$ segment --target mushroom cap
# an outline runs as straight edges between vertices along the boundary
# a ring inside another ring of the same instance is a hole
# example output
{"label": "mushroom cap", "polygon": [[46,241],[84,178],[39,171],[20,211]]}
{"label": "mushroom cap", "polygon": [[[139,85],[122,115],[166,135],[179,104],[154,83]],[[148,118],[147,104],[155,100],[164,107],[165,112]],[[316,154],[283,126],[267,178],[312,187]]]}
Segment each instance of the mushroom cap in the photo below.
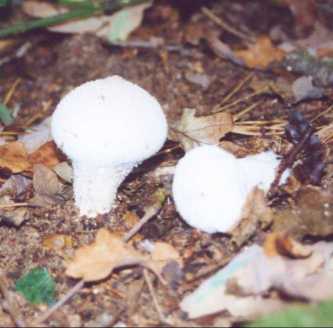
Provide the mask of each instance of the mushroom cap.
{"label": "mushroom cap", "polygon": [[177,210],[188,224],[194,227],[210,233],[219,232],[227,232],[237,224],[241,217],[242,208],[245,202],[247,194],[242,186],[239,175],[237,163],[237,159],[231,154],[223,150],[216,146],[200,146],[189,151],[178,163],[176,167],[172,188],[173,196]]}
{"label": "mushroom cap", "polygon": [[115,75],[107,78],[87,82],[70,91],[58,104],[52,117],[51,128],[53,137],[57,145],[70,159],[83,161],[93,164],[97,162],[99,166],[112,165],[118,165],[124,163],[133,163],[140,162],[157,152],[163,145],[167,136],[167,122],[161,106],[155,98],[139,86]]}

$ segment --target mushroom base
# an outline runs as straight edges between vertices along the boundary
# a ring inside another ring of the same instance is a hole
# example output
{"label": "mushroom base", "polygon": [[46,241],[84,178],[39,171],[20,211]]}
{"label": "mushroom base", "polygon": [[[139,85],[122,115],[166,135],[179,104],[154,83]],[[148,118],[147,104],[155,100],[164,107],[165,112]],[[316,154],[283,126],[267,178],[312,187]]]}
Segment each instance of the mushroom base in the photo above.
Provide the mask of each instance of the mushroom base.
{"label": "mushroom base", "polygon": [[93,218],[100,214],[108,213],[111,209],[113,203],[119,186],[135,165],[129,165],[108,166],[104,167],[84,164],[75,162],[73,162],[74,180],[74,191],[75,205],[79,208],[81,216],[85,215],[88,217]]}

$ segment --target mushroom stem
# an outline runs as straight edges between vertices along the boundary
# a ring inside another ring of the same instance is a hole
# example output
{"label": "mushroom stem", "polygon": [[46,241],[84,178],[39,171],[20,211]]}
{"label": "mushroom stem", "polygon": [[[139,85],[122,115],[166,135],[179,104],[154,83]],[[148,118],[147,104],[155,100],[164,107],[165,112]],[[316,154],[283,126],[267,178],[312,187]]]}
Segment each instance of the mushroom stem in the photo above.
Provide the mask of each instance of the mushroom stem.
{"label": "mushroom stem", "polygon": [[108,166],[99,166],[73,161],[74,183],[74,192],[75,202],[80,210],[80,215],[86,215],[87,217],[94,218],[99,214],[108,213],[111,209],[114,200],[119,186],[135,165],[132,164]]}

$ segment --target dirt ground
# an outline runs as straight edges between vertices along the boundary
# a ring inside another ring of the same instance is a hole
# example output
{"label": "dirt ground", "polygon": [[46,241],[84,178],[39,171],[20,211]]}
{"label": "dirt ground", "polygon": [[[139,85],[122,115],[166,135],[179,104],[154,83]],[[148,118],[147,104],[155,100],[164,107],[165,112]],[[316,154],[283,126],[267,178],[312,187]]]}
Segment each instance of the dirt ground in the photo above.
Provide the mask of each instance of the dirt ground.
{"label": "dirt ground", "polygon": [[[235,64],[217,55],[201,36],[207,32],[223,37],[229,45],[240,41],[222,30],[200,10],[203,1],[195,1],[195,5],[188,1],[157,1],[146,13],[142,24],[128,40],[147,40],[151,37],[159,37],[165,44],[161,47],[131,47],[110,45],[94,35],[62,35],[41,30],[30,32],[20,37],[22,42],[29,42],[31,46],[22,58],[14,58],[1,66],[0,81],[0,94],[3,99],[16,80],[21,80],[11,98],[9,105],[20,104],[20,110],[13,127],[7,127],[19,132],[51,115],[61,97],[74,87],[86,81],[117,74],[145,88],[159,100],[170,122],[179,120],[184,108],[195,108],[198,116],[209,115],[240,82],[251,73],[256,81],[277,81],[282,74],[287,79],[296,76],[286,71],[270,69],[253,69]],[[75,249],[94,240],[97,230],[103,227],[124,234],[142,217],[149,205],[155,202],[156,191],[163,190],[168,196],[158,214],[143,227],[131,242],[136,247],[144,239],[167,242],[178,251],[184,262],[183,275],[175,289],[163,286],[155,279],[154,286],[157,299],[165,316],[172,316],[174,325],[211,325],[212,321],[187,321],[186,316],[178,307],[178,302],[187,293],[195,289],[203,279],[225,263],[245,245],[263,241],[270,228],[259,228],[239,245],[229,235],[204,233],[187,225],[176,211],[170,192],[170,179],[157,179],[153,172],[160,167],[172,165],[185,154],[177,142],[169,140],[159,153],[136,168],[121,185],[112,213],[98,216],[95,220],[80,217],[71,196],[71,185],[67,183],[68,195],[60,204],[47,207],[29,207],[26,221],[17,227],[4,223],[0,224],[0,268],[6,275],[11,289],[16,280],[34,267],[46,267],[55,280],[57,299],[61,298],[76,282],[65,275],[64,263],[72,257]],[[109,278],[97,283],[88,283],[44,323],[49,326],[101,326],[123,325],[130,326],[163,326],[140,268],[130,268],[117,271]],[[253,34],[268,34],[272,27],[279,25],[291,36],[295,35],[295,23],[289,8],[260,1],[210,1],[204,3],[217,15],[225,15],[233,25]],[[257,101],[261,101],[257,107],[243,117],[248,121],[281,119],[287,120],[291,106],[274,94],[260,94],[231,108],[230,112],[237,112]],[[285,155],[287,141],[283,135],[271,135],[251,136],[230,133],[222,139],[254,153],[266,149],[274,149]],[[301,102],[292,106],[310,119],[327,108],[331,99],[331,92],[328,88],[324,98]],[[46,307],[29,304],[22,298],[18,298],[21,313],[25,318],[36,319]],[[62,234],[70,237],[71,243],[60,249],[45,247],[45,240],[50,236]],[[252,93],[254,89],[245,84],[232,100],[240,99]],[[0,311],[0,326],[13,326],[10,316],[4,311]],[[33,192],[31,188],[14,201],[23,202],[32,197]],[[282,199],[275,204],[279,209],[288,207],[289,202]],[[330,182],[329,168],[319,187]],[[328,124],[329,117],[315,122],[318,126]],[[3,171],[1,178],[3,182],[8,178],[8,172]],[[204,77],[205,82],[194,80],[194,76]],[[216,317],[229,317],[224,312]],[[330,146],[326,144],[329,161]],[[265,6],[265,15],[260,14]]]}

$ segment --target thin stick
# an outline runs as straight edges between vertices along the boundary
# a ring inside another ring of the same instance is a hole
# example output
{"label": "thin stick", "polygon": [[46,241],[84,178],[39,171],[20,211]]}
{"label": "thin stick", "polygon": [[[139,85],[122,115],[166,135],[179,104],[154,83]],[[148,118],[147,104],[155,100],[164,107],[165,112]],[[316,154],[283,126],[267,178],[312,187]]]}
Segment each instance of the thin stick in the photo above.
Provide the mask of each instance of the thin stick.
{"label": "thin stick", "polygon": [[8,104],[14,93],[17,87],[21,81],[21,79],[19,78],[17,78],[7,93],[4,100],[3,104],[6,105]]}
{"label": "thin stick", "polygon": [[210,10],[206,7],[203,7],[202,10],[203,13],[214,22],[219,26],[228,32],[243,40],[248,41],[254,42],[254,38],[251,36],[249,36],[244,33],[239,31],[225,23],[222,19],[218,17]]}
{"label": "thin stick", "polygon": [[73,287],[57,302],[50,308],[45,312],[35,321],[35,325],[38,326],[46,320],[56,311],[62,306],[73,296],[83,287],[85,282],[82,278],[77,284]]}
{"label": "thin stick", "polygon": [[6,308],[10,315],[12,319],[15,323],[17,327],[27,327],[27,326],[18,309],[16,302],[14,302],[11,295],[8,290],[6,280],[4,275],[1,271],[0,274],[0,289],[7,303],[7,308]]}
{"label": "thin stick", "polygon": [[145,214],[141,220],[132,228],[126,234],[123,238],[124,242],[128,242],[146,223],[158,213],[161,208],[161,202],[159,202],[148,208]]}
{"label": "thin stick", "polygon": [[254,74],[255,73],[250,73],[234,87],[231,91],[222,101],[221,105],[227,103],[233,96],[235,94],[250,80],[253,78]]}
{"label": "thin stick", "polygon": [[270,199],[274,196],[279,185],[280,180],[282,176],[282,175],[286,169],[292,166],[292,165],[295,161],[296,157],[302,150],[304,146],[311,136],[313,134],[314,130],[311,126],[304,135],[298,144],[295,145],[289,152],[281,161],[278,167],[276,176],[270,187],[270,188],[267,194]]}
{"label": "thin stick", "polygon": [[171,325],[170,324],[165,317],[159,304],[150,278],[148,273],[147,269],[144,269],[143,272],[144,278],[147,285],[152,298],[154,306],[161,322],[165,323],[169,325]]}
{"label": "thin stick", "polygon": [[12,208],[17,207],[26,207],[31,205],[28,203],[14,203],[12,204],[0,204],[0,209]]}

